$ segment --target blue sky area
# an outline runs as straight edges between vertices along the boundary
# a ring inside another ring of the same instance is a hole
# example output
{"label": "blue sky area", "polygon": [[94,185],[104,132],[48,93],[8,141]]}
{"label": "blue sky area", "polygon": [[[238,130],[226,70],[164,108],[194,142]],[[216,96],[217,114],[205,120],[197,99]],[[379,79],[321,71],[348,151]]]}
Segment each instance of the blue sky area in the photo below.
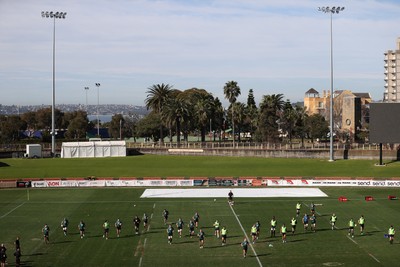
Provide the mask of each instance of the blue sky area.
{"label": "blue sky area", "polygon": [[52,55],[53,19],[41,18],[41,11],[67,11],[66,19],[56,19],[56,104],[85,104],[86,98],[84,87],[89,87],[88,104],[97,105],[97,89],[94,83],[100,83],[99,94],[100,104],[123,104],[144,105],[147,87],[159,83],[169,83],[177,89],[204,88],[222,101],[223,105],[228,106],[223,94],[223,86],[227,81],[234,80],[238,82],[242,93],[238,100],[245,103],[249,89],[253,89],[258,104],[263,95],[280,93],[293,102],[302,101],[305,92],[312,87],[321,92],[330,88],[330,15],[317,11],[320,6],[344,6],[346,10],[333,16],[334,89],[348,89],[354,92],[369,92],[375,101],[382,100],[384,88],[384,52],[389,49],[396,49],[396,40],[400,35],[400,5],[398,1],[352,0],[345,1],[303,0],[192,0],[67,0],[0,0],[0,105],[50,105],[52,88]]}

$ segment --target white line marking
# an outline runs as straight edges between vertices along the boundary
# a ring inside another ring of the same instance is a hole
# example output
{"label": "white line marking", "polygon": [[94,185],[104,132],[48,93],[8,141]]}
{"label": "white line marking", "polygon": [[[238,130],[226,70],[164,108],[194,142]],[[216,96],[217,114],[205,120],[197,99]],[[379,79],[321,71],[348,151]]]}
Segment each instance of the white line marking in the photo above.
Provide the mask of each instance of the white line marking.
{"label": "white line marking", "polygon": [[350,240],[357,245],[359,244],[352,238],[347,235],[346,237]]}
{"label": "white line marking", "polygon": [[153,212],[150,217],[152,220],[153,216]]}
{"label": "white line marking", "polygon": [[376,262],[380,263],[380,262],[377,258],[372,255],[373,254],[368,253],[370,257],[371,256]]}
{"label": "white line marking", "polygon": [[232,206],[228,204],[238,223],[246,237],[246,238],[249,242],[249,244],[258,262],[260,267],[264,267],[263,266],[253,246],[252,245],[250,240],[239,219],[234,210]]}
{"label": "white line marking", "polygon": [[0,219],[1,219],[12,213],[14,211],[26,203],[24,201],[23,203],[14,208],[5,214],[0,217]]}
{"label": "white line marking", "polygon": [[156,203],[154,203],[153,208],[154,209],[155,209]]}
{"label": "white line marking", "polygon": [[143,246],[143,250],[145,248],[147,240],[147,238],[145,238]]}
{"label": "white line marking", "polygon": [[142,258],[144,257],[141,257],[139,261],[139,267],[141,267],[142,262]]}
{"label": "white line marking", "polygon": [[[367,254],[371,257],[377,262],[380,263],[380,262],[375,256],[370,253],[366,251]],[[346,237],[349,239],[358,246],[359,246],[357,242],[352,238],[348,236]]]}
{"label": "white line marking", "polygon": [[[373,258],[376,262],[380,263],[380,262],[376,257],[371,254],[372,253],[367,252],[368,255]],[[352,238],[349,236],[347,235],[345,236],[355,244],[358,246],[360,245]],[[303,204],[309,208],[309,204],[308,206],[307,204],[303,202]],[[381,231],[380,229],[375,226],[374,228],[380,231]],[[319,216],[322,214],[319,214],[316,210],[316,212]],[[334,226],[335,229],[338,229],[338,227]]]}

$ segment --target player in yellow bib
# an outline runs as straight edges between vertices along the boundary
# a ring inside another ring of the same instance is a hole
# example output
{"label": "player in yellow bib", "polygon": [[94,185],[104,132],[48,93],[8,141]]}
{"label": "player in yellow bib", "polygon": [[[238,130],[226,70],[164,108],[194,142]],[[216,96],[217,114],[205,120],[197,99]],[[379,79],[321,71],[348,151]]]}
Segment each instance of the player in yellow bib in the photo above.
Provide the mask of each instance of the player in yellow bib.
{"label": "player in yellow bib", "polygon": [[221,230],[222,245],[223,247],[226,243],[227,235],[227,230],[225,226],[223,226]]}
{"label": "player in yellow bib", "polygon": [[275,218],[275,216],[273,216],[270,222],[271,226],[271,230],[270,231],[271,237],[275,237],[276,233],[276,229],[277,221]]}
{"label": "player in yellow bib", "polygon": [[351,235],[354,239],[354,230],[355,224],[352,218],[351,218],[348,224],[349,228],[348,236],[349,235]]}
{"label": "player in yellow bib", "polygon": [[251,229],[252,243],[254,244],[257,238],[257,229],[255,225],[256,224],[254,224]]}
{"label": "player in yellow bib", "polygon": [[298,217],[300,213],[301,207],[301,203],[299,202],[297,202],[296,207],[296,217]]}
{"label": "player in yellow bib", "polygon": [[393,244],[394,240],[395,230],[392,225],[391,225],[388,231],[389,240],[390,244]]}
{"label": "player in yellow bib", "polygon": [[281,231],[280,231],[282,235],[282,242],[284,243],[288,242],[286,240],[286,238],[287,229],[284,223],[281,227]]}
{"label": "player in yellow bib", "polygon": [[220,236],[220,224],[218,220],[217,219],[213,225],[214,227],[214,234],[218,239]]}
{"label": "player in yellow bib", "polygon": [[297,220],[294,216],[291,220],[292,234],[293,236],[295,233],[295,232],[297,224]]}
{"label": "player in yellow bib", "polygon": [[364,235],[365,221],[364,217],[362,214],[358,221],[358,223],[360,227],[360,234],[363,235]]}
{"label": "player in yellow bib", "polygon": [[330,220],[331,224],[331,229],[334,230],[337,219],[337,215],[336,217],[335,213],[333,213]]}

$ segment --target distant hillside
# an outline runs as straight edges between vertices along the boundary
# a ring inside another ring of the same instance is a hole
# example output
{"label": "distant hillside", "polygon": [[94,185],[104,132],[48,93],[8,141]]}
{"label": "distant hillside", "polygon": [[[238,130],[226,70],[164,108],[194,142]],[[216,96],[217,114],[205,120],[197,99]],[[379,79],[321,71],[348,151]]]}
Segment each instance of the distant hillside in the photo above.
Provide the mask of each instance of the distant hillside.
{"label": "distant hillside", "polygon": [[[149,110],[144,106],[125,105],[115,104],[98,105],[99,114],[103,115],[116,114],[121,114],[125,115],[134,114],[145,115],[149,113]],[[0,115],[14,115],[21,114],[32,111],[36,111],[40,109],[52,107],[49,105],[33,105],[23,106],[13,105],[9,106],[0,104]],[[55,107],[63,112],[70,112],[80,110],[85,110],[89,115],[93,114],[97,114],[97,105],[88,105],[88,106],[80,104],[57,104]]]}

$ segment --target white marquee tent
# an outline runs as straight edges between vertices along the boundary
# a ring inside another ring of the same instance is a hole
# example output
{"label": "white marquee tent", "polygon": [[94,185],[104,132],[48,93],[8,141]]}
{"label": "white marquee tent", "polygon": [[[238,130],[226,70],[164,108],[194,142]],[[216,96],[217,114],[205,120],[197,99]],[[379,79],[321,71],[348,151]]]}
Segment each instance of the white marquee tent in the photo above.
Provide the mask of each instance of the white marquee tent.
{"label": "white marquee tent", "polygon": [[64,158],[82,158],[105,157],[121,157],[126,156],[126,141],[90,141],[88,142],[62,142],[61,157]]}

